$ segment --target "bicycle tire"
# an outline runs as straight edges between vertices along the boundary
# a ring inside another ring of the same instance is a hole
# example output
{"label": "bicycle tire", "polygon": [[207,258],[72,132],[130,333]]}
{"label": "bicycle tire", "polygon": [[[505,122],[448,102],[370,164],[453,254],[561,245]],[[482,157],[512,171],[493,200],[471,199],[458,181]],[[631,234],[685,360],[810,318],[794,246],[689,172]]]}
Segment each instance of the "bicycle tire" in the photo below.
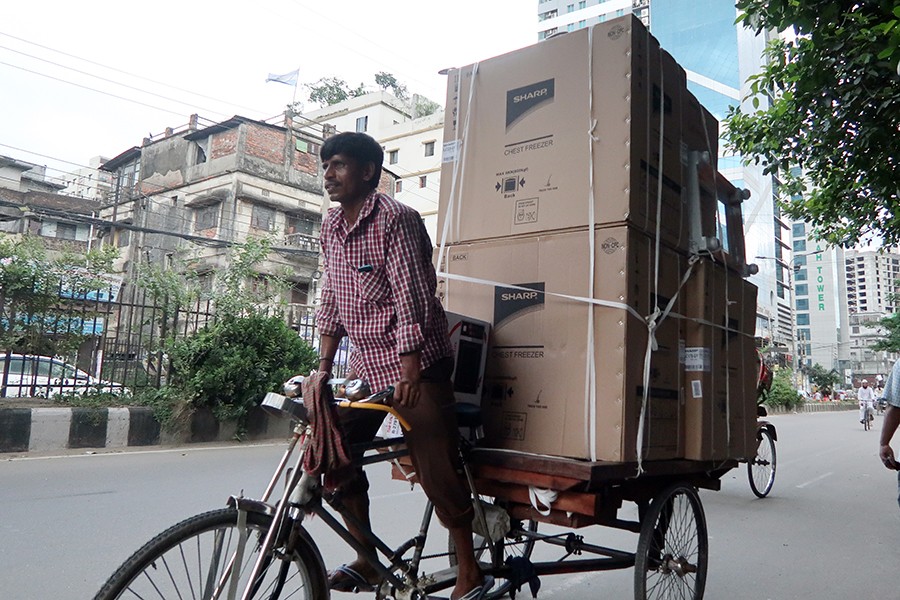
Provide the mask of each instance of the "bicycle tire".
{"label": "bicycle tire", "polygon": [[[153,538],[123,563],[98,592],[94,600],[126,600],[150,597],[165,600],[188,598],[219,598],[210,591],[220,582],[239,540],[237,528],[238,511],[232,507],[199,514],[180,522]],[[300,539],[289,561],[277,557],[268,564],[252,598],[256,600],[276,600],[280,598],[319,600],[328,597],[327,577],[315,547],[312,543]],[[271,524],[272,516],[247,512],[248,535],[239,576],[238,592],[243,592],[258,554],[260,544]]]}
{"label": "bicycle tire", "polygon": [[655,497],[642,521],[634,567],[635,600],[661,599],[702,600],[705,589],[708,560],[708,534],[705,516],[697,491],[693,486],[685,483],[674,483]]}
{"label": "bicycle tire", "polygon": [[[473,534],[473,544],[476,560],[487,567],[504,565],[507,558],[515,556],[530,559],[535,545],[535,539],[524,533],[536,533],[538,525],[538,521],[530,520],[514,522],[511,530],[505,538],[494,544],[494,550],[487,561],[486,552],[490,552],[490,547],[485,538],[477,533]],[[508,594],[513,584],[508,579],[496,578],[493,586],[484,596],[484,600],[494,600]],[[455,567],[457,563],[455,548],[452,538],[448,538],[448,548],[450,565]],[[482,496],[482,500],[489,501],[489,499]]]}
{"label": "bicycle tire", "polygon": [[751,489],[756,496],[760,498],[766,497],[773,487],[776,471],[777,457],[775,443],[770,432],[763,427],[757,430],[757,451],[755,456],[748,464],[748,478]]}

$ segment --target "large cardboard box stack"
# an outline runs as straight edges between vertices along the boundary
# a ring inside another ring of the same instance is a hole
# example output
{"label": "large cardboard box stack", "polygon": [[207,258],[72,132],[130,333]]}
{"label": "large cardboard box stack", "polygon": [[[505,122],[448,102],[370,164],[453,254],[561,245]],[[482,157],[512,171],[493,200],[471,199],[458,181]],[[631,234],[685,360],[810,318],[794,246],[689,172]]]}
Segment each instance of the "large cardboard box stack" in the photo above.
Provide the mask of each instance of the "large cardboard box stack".
{"label": "large cardboard box stack", "polygon": [[[717,192],[715,171],[698,183],[696,163],[686,166],[700,152],[717,153],[718,123],[686,89],[685,74],[636,18],[628,16],[454,71],[449,76],[438,231],[439,291],[448,310],[489,322],[492,328],[482,401],[487,439],[495,446],[534,453],[621,462],[718,455],[718,438],[708,443],[694,439],[707,433],[705,407],[689,421],[686,414],[684,352],[686,344],[687,303],[712,298],[699,277],[685,285],[693,236],[717,234]],[[646,319],[668,307],[674,311],[651,331]],[[716,354],[732,377],[742,376],[730,369],[732,353]],[[693,330],[693,345],[700,346],[711,333]],[[705,389],[717,394],[720,378],[711,378]],[[705,304],[697,309],[703,316],[716,307]],[[689,191],[701,200],[690,204]]]}
{"label": "large cardboard box stack", "polygon": [[[439,287],[446,309],[492,322],[491,343],[486,370],[483,401],[486,439],[500,447],[544,454],[615,461],[636,460],[636,442],[644,385],[644,358],[649,342],[648,328],[642,317],[676,299],[673,310],[679,312],[682,304],[676,297],[686,258],[665,246],[660,247],[658,285],[654,285],[656,266],[656,243],[637,229],[625,225],[594,230],[593,289],[589,287],[591,276],[590,243],[588,230],[454,245],[442,260]],[[681,371],[678,364],[681,321],[667,317],[655,331],[656,349],[651,355],[644,456],[653,460],[682,456]],[[596,380],[597,391],[589,391],[587,381]]]}

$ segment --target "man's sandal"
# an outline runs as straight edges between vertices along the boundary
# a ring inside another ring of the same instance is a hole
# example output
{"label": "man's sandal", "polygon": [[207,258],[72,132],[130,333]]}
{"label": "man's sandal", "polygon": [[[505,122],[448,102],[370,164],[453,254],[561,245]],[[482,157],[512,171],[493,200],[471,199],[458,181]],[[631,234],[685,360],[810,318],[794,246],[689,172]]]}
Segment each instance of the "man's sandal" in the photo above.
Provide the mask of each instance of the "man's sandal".
{"label": "man's sandal", "polygon": [[351,592],[355,593],[364,592],[371,592],[375,590],[375,584],[371,583],[360,573],[348,565],[344,564],[328,574],[328,585],[331,590],[339,592]]}
{"label": "man's sandal", "polygon": [[474,588],[456,600],[483,600],[486,595],[494,585],[494,578],[491,576],[486,576],[482,584]]}

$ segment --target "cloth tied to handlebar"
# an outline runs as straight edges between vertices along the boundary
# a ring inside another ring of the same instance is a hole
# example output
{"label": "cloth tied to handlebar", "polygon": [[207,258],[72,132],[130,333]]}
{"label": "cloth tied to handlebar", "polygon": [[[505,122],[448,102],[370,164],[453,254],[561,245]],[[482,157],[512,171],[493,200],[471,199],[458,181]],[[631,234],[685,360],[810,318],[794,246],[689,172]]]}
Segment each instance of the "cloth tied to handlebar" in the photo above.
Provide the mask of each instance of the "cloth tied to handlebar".
{"label": "cloth tied to handlebar", "polygon": [[312,441],[303,459],[303,465],[306,472],[314,476],[324,474],[326,488],[333,488],[341,479],[342,472],[352,466],[352,460],[348,445],[342,431],[331,387],[328,383],[329,372],[314,372],[304,380],[302,385],[303,401],[308,414],[312,432]]}

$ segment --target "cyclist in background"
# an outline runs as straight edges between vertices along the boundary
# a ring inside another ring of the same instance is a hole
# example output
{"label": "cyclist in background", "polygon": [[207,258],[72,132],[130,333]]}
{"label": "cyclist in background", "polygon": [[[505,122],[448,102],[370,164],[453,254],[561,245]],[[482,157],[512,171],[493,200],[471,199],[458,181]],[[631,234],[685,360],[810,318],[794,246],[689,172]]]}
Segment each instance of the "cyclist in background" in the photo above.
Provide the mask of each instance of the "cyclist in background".
{"label": "cyclist in background", "polygon": [[872,419],[872,412],[874,409],[875,394],[874,389],[869,387],[867,379],[863,379],[861,382],[861,386],[858,391],[858,398],[860,410],[860,423],[864,423],[865,418]]}

